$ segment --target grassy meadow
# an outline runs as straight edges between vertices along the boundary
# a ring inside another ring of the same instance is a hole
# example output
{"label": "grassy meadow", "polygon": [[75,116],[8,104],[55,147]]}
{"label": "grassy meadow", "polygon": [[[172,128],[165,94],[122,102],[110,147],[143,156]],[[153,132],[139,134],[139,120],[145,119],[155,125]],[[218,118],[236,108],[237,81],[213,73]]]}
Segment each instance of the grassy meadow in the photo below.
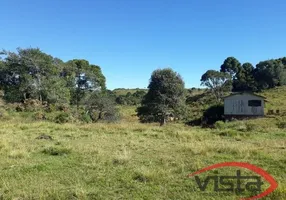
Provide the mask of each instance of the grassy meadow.
{"label": "grassy meadow", "polygon": [[[212,191],[213,183],[208,186],[207,191],[201,192],[193,178],[188,178],[187,175],[200,169],[216,163],[229,161],[248,162],[264,169],[276,179],[279,185],[275,191],[264,199],[275,200],[282,200],[286,198],[286,116],[268,116],[264,118],[245,121],[237,121],[226,123],[217,123],[215,129],[203,129],[199,127],[187,126],[181,123],[172,123],[162,127],[157,124],[140,124],[135,115],[135,107],[120,107],[124,119],[117,123],[99,123],[93,124],[75,123],[58,124],[45,121],[37,121],[27,116],[23,117],[21,113],[14,113],[0,120],[0,199],[49,199],[78,199],[82,200],[89,199],[204,199],[216,200],[237,199],[240,197],[232,193],[217,193]],[[235,173],[234,169],[228,168],[207,173],[226,175]],[[275,92],[269,92],[268,96],[279,103]],[[242,173],[250,173],[242,169]],[[266,181],[263,188],[268,187]],[[42,135],[51,136],[41,138]],[[251,194],[244,194],[244,196],[251,196]]]}

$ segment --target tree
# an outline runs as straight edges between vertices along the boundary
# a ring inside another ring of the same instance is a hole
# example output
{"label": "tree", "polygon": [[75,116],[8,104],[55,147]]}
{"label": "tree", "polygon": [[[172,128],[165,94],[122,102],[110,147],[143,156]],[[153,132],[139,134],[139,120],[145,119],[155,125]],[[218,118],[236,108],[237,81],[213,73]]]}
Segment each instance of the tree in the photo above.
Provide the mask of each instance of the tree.
{"label": "tree", "polygon": [[257,85],[254,78],[254,68],[252,64],[250,63],[244,63],[238,72],[236,73],[235,78],[233,82],[233,91],[237,92],[240,91],[249,91],[253,92],[257,90]]}
{"label": "tree", "polygon": [[151,76],[150,82],[148,87],[149,89],[147,93],[143,98],[141,105],[137,110],[137,114],[141,122],[160,122],[161,126],[165,124],[168,116],[172,115],[176,117],[181,117],[183,114],[185,103],[185,95],[184,82],[179,74],[175,72],[172,69],[168,68],[166,69],[159,69],[154,71]]}
{"label": "tree", "polygon": [[259,63],[256,65],[256,69],[254,71],[254,77],[257,83],[259,89],[265,89],[272,88],[278,86],[285,85],[286,83],[286,68],[283,64],[282,60],[277,59],[275,60],[271,60],[263,61]]}
{"label": "tree", "polygon": [[111,121],[115,121],[119,119],[119,112],[115,105],[115,103],[112,97],[108,96],[107,93],[99,92],[94,92],[86,99],[85,104],[86,108],[86,112],[94,122],[96,122],[100,120]]}
{"label": "tree", "polygon": [[279,60],[281,61],[285,68],[286,68],[286,57],[281,58]]}
{"label": "tree", "polygon": [[70,91],[65,80],[62,78],[58,76],[51,76],[44,79],[43,80],[43,89],[42,93],[43,99],[44,99],[49,103],[55,104],[56,103],[65,104],[69,104],[70,102]]}
{"label": "tree", "polygon": [[88,61],[75,59],[66,63],[43,52],[37,48],[30,48],[24,49],[18,48],[17,52],[1,51],[0,54],[0,88],[5,93],[4,98],[9,102],[22,102],[28,99],[36,99],[50,103],[69,103],[76,104],[79,108],[79,104],[84,102],[84,100],[90,96],[93,92],[104,91],[106,90],[105,79],[100,67],[96,65],[91,65]]}
{"label": "tree", "polygon": [[91,65],[87,60],[81,59],[75,59],[67,62],[66,66],[61,73],[63,77],[72,77],[76,80],[75,83],[78,87],[78,88],[86,90],[102,90],[102,91],[106,90],[105,79],[104,75],[103,75],[100,67],[96,65]]}
{"label": "tree", "polygon": [[5,62],[0,59],[0,90],[4,88],[5,82],[5,73],[6,69]]}
{"label": "tree", "polygon": [[229,58],[226,58],[224,62],[221,66],[221,70],[219,71],[230,74],[232,78],[234,77],[236,73],[240,70],[241,66],[241,64],[236,58],[232,57],[227,57]]}
{"label": "tree", "polygon": [[99,91],[105,91],[106,89],[105,82],[105,78],[102,73],[100,67],[95,65],[90,65],[88,61],[83,59],[79,60],[80,59],[75,59],[67,62],[66,67],[64,67],[61,73],[61,76],[65,77],[67,81],[71,94],[71,103],[76,105],[77,107],[77,112],[79,108],[79,106],[92,92]]}
{"label": "tree", "polygon": [[63,77],[72,77],[72,80],[74,84],[74,88],[76,88],[87,91],[94,91],[98,90],[99,91],[103,91],[106,89],[105,82],[105,78],[102,73],[100,67],[95,65],[90,65],[88,61],[84,60],[74,59],[75,60],[68,61],[66,66],[61,73]]}
{"label": "tree", "polygon": [[201,76],[201,85],[204,86],[208,87],[211,91],[216,99],[217,102],[220,102],[225,92],[227,92],[231,90],[232,85],[231,76],[227,73],[217,71],[213,70],[209,70]]}
{"label": "tree", "polygon": [[3,74],[1,78],[1,82],[4,86],[5,93],[5,97],[7,97],[12,101],[22,101],[29,98],[37,99],[41,101],[43,100],[42,94],[43,90],[43,79],[46,77],[55,76],[59,74],[58,66],[54,62],[53,57],[44,53],[38,48],[32,48],[24,49],[18,48],[16,53],[4,51],[6,56],[5,61],[6,68],[4,69]]}

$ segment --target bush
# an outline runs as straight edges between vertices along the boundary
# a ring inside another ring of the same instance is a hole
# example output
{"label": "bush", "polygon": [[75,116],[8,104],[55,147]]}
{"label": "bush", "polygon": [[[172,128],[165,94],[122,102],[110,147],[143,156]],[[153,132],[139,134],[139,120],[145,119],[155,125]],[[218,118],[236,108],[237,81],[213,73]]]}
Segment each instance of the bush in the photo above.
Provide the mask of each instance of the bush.
{"label": "bush", "polygon": [[15,109],[17,112],[24,112],[25,110],[25,106],[24,108],[23,104],[19,103],[16,103],[15,105],[14,103]]}
{"label": "bush", "polygon": [[37,120],[45,120],[46,118],[45,113],[40,111],[41,112],[38,112],[34,113],[34,119]]}
{"label": "bush", "polygon": [[225,122],[221,121],[217,121],[217,123],[216,121],[214,125],[216,129],[224,129],[225,127]]}
{"label": "bush", "polygon": [[71,117],[69,113],[65,113],[65,112],[59,114],[55,117],[54,122],[59,123],[66,123],[70,121],[71,121]]}
{"label": "bush", "polygon": [[92,120],[92,121],[96,122],[100,120],[108,121],[110,122],[119,120],[119,112],[117,108],[115,107],[115,103],[113,100],[113,99],[106,95],[102,94],[93,94],[93,95],[89,97],[85,103],[86,107],[86,111],[88,112],[90,117]]}
{"label": "bush", "polygon": [[60,103],[56,103],[54,104],[50,104],[47,106],[45,107],[47,108],[46,111],[49,112],[61,111],[65,112],[69,112],[70,110],[70,106],[67,104]]}
{"label": "bush", "polygon": [[42,109],[43,109],[43,105],[42,102],[36,99],[28,99],[24,100],[24,101],[23,105],[25,109],[25,111],[38,111]]}
{"label": "bush", "polygon": [[200,118],[196,119],[195,119],[187,122],[186,125],[193,126],[201,126],[202,124],[202,119]]}
{"label": "bush", "polygon": [[224,115],[224,106],[222,105],[216,105],[209,107],[203,114],[203,119],[204,123],[209,124],[215,124],[215,122],[220,121],[221,121],[225,118],[223,117]]}
{"label": "bush", "polygon": [[49,104],[46,110],[46,111],[51,113],[56,111],[57,109],[55,104]]}
{"label": "bush", "polygon": [[278,128],[282,129],[286,129],[286,121],[281,121],[283,122],[278,122],[277,124]]}
{"label": "bush", "polygon": [[69,105],[67,104],[58,104],[56,107],[58,111],[68,112],[69,110]]}
{"label": "bush", "polygon": [[104,120],[108,122],[115,122],[119,120],[120,120],[120,115],[118,110],[116,109],[114,110],[113,110],[110,112],[106,112],[104,115],[102,120]]}
{"label": "bush", "polygon": [[81,115],[80,120],[86,123],[91,123],[92,121],[91,117],[89,117],[91,116],[85,113]]}

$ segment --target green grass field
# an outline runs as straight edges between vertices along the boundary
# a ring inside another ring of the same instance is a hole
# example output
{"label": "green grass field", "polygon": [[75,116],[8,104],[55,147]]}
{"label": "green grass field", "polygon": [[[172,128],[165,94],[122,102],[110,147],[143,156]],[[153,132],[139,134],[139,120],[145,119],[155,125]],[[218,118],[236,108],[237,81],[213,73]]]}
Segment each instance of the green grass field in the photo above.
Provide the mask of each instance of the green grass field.
{"label": "green grass field", "polygon": [[[204,193],[199,190],[194,178],[189,179],[187,175],[200,169],[216,163],[233,161],[240,162],[248,162],[264,169],[274,177],[279,185],[275,191],[264,199],[275,200],[282,200],[286,198],[286,116],[269,116],[265,118],[246,121],[236,121],[228,123],[217,123],[215,129],[203,129],[199,127],[192,127],[174,123],[161,127],[157,124],[140,124],[135,115],[135,107],[120,107],[123,119],[117,123],[75,124],[58,124],[50,122],[33,120],[29,113],[12,113],[0,120],[0,199],[26,200],[35,199],[132,199],[187,199],[200,200],[209,199],[216,200],[239,199],[239,195],[230,192],[226,193],[213,192],[213,182],[208,187]],[[283,110],[284,100],[275,90],[265,92],[269,101],[268,108]],[[206,175],[234,175],[236,168],[225,168],[205,173],[202,178]],[[42,135],[52,136],[52,140],[48,139],[36,139]],[[263,190],[270,186],[264,181]],[[253,174],[246,170],[241,171],[245,174]],[[242,195],[246,197],[255,194],[247,193]],[[280,92],[286,88],[280,88]]]}
{"label": "green grass field", "polygon": [[[231,161],[248,162],[263,168],[271,174],[279,183],[278,189],[265,199],[275,199],[279,200],[286,199],[286,130],[279,128],[275,125],[276,119],[272,118],[254,120],[245,122],[241,121],[225,124],[215,129],[204,129],[185,126],[181,124],[170,124],[164,127],[160,127],[156,124],[140,124],[132,114],[135,108],[130,107],[124,111],[124,121],[114,124],[66,124],[62,125],[48,122],[25,121],[21,118],[14,117],[0,123],[0,195],[2,199],[238,199],[231,193],[214,193],[209,186],[207,192],[200,192],[193,178],[187,178],[187,175],[209,165],[221,162]],[[54,140],[35,139],[42,134],[50,135]],[[232,169],[226,169],[218,172],[224,174],[231,174],[236,172]]]}

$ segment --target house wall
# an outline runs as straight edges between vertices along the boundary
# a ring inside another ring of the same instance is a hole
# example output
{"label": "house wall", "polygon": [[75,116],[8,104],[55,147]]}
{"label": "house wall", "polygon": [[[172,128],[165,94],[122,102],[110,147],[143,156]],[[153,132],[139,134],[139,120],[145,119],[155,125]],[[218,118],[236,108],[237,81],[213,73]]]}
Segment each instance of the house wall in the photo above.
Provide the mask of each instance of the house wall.
{"label": "house wall", "polygon": [[[244,94],[240,95],[235,95],[228,97],[224,99],[224,114],[227,115],[238,115],[257,116],[263,116],[264,114],[264,99],[260,97],[255,96],[250,94]],[[248,106],[248,101],[251,100],[261,100],[261,106],[257,107],[252,106]]]}

